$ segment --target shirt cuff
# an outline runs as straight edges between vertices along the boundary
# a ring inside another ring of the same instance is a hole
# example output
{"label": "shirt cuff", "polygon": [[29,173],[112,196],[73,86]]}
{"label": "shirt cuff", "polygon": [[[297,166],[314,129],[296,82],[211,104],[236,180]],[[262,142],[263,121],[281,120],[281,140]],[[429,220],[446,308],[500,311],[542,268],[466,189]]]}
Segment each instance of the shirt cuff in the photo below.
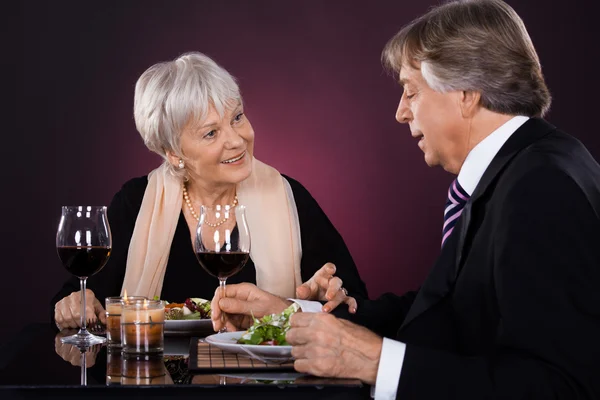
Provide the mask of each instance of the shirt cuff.
{"label": "shirt cuff", "polygon": [[[392,400],[396,399],[397,391],[404,359],[407,344],[386,338],[383,338],[383,342],[375,386],[374,395],[374,400]],[[373,390],[371,390],[372,395],[373,397]]]}
{"label": "shirt cuff", "polygon": [[287,300],[293,301],[294,302],[299,305],[303,312],[322,312],[322,304],[319,302],[315,301],[303,300],[288,298]]}

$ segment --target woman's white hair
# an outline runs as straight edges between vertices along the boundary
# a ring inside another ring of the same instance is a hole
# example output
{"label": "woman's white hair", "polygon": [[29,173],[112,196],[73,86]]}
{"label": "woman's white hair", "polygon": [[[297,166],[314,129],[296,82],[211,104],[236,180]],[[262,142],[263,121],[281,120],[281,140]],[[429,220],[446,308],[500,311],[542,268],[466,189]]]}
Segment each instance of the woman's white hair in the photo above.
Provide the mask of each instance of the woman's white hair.
{"label": "woman's white hair", "polygon": [[135,85],[134,106],[134,116],[136,127],[142,137],[147,148],[163,157],[174,175],[184,178],[185,171],[177,168],[170,163],[167,154],[170,152],[186,161],[180,147],[180,137],[184,128],[191,124],[200,124],[206,117],[210,106],[214,107],[222,118],[226,109],[242,102],[240,91],[234,77],[209,57],[199,52],[191,52],[182,55],[175,60],[156,64],[147,69],[140,77]]}

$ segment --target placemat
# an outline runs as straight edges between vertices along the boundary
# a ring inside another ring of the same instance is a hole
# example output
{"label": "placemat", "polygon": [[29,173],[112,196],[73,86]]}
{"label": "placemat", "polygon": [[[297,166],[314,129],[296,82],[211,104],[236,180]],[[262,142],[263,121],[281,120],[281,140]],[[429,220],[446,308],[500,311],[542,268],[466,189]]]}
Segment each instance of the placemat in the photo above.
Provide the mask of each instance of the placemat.
{"label": "placemat", "polygon": [[220,372],[251,371],[293,371],[293,361],[280,364],[274,363],[267,363],[238,354],[226,352],[205,342],[198,338],[193,338],[190,343],[190,356],[188,370],[201,373],[211,372],[215,373]]}

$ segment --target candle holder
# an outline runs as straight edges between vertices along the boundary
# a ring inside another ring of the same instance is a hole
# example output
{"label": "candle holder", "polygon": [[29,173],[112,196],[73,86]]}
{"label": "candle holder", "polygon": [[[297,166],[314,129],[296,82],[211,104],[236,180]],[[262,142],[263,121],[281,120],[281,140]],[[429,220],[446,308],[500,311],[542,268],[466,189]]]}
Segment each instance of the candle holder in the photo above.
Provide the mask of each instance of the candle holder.
{"label": "candle holder", "polygon": [[169,383],[168,380],[162,354],[126,354],[124,353],[122,357],[121,380],[121,385],[159,385]]}
{"label": "candle holder", "polygon": [[123,305],[146,300],[146,297],[142,296],[115,296],[105,298],[105,305],[107,321],[106,331],[107,345],[110,348],[122,348],[121,337],[121,328],[120,324],[122,309]]}
{"label": "candle holder", "polygon": [[121,349],[107,348],[107,359],[106,382],[106,386],[120,385],[122,376],[122,354],[120,350]]}
{"label": "candle holder", "polygon": [[163,353],[164,347],[164,326],[165,322],[164,307],[164,302],[159,300],[145,300],[142,302],[136,302],[123,305],[121,317],[121,336],[123,352],[133,354]]}

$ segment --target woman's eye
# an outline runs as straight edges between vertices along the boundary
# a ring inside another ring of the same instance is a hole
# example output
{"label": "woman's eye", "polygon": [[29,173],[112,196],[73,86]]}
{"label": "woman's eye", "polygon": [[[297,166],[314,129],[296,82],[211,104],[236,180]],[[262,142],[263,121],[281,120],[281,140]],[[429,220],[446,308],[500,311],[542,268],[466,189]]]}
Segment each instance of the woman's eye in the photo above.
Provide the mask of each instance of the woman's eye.
{"label": "woman's eye", "polygon": [[237,114],[234,119],[235,122],[238,122],[242,120],[244,113],[242,112],[238,114]]}
{"label": "woman's eye", "polygon": [[214,130],[213,130],[209,132],[203,137],[208,138],[212,138],[216,135],[216,131]]}

